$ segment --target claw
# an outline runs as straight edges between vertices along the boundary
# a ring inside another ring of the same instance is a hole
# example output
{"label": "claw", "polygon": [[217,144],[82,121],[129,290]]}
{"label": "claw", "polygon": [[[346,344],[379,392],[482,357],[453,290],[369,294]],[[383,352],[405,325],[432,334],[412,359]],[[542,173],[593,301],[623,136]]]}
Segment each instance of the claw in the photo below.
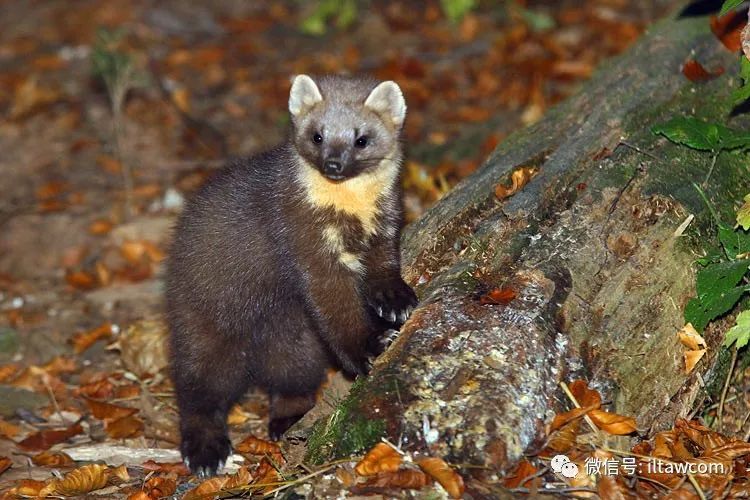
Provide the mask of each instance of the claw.
{"label": "claw", "polygon": [[395,323],[396,321],[396,315],[395,311],[390,311],[389,316],[388,314],[388,319],[391,323]]}
{"label": "claw", "polygon": [[377,309],[377,312],[378,316],[383,317],[383,311],[382,307],[379,306]]}
{"label": "claw", "polygon": [[405,310],[399,314],[399,319],[401,323],[405,323],[408,318],[408,312]]}

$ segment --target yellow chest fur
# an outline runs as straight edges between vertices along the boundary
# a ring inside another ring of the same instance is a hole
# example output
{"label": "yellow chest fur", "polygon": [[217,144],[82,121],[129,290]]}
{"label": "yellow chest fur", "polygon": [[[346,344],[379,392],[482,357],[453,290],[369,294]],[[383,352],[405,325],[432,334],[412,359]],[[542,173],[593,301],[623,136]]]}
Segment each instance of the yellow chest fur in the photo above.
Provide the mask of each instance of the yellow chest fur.
{"label": "yellow chest fur", "polygon": [[307,200],[313,207],[330,208],[354,217],[359,220],[366,236],[371,236],[377,232],[377,217],[379,213],[378,201],[391,195],[393,190],[393,185],[398,173],[398,166],[393,160],[383,160],[376,168],[352,178],[341,182],[334,182],[327,179],[322,175],[313,166],[306,163],[299,166],[299,179],[304,189]]}

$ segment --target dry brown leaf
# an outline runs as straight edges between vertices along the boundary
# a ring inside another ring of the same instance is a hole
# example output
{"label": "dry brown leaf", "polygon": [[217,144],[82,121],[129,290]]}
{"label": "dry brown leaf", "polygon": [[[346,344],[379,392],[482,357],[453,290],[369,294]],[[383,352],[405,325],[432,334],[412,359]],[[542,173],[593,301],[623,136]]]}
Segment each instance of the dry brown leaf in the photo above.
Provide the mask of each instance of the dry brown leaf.
{"label": "dry brown leaf", "polygon": [[0,383],[4,383],[10,380],[20,372],[21,368],[20,364],[16,363],[11,363],[4,365],[0,366]]}
{"label": "dry brown leaf", "polygon": [[121,419],[132,415],[138,412],[138,409],[134,408],[120,406],[87,398],[85,399],[94,417],[98,419],[112,421]]}
{"label": "dry brown leaf", "polygon": [[708,349],[702,349],[698,350],[695,350],[684,352],[685,373],[691,373],[697,364],[700,360],[706,353]]}
{"label": "dry brown leaf", "polygon": [[621,478],[617,476],[600,475],[597,484],[597,492],[601,499],[614,500],[624,500],[637,497],[629,491],[628,487],[623,483]]}
{"label": "dry brown leaf", "polygon": [[747,21],[744,12],[732,11],[720,17],[711,16],[710,23],[711,30],[727,49],[732,52],[737,52],[742,48],[741,33]]}
{"label": "dry brown leaf", "polygon": [[445,461],[440,458],[434,457],[417,460],[417,464],[422,470],[439,483],[452,498],[461,498],[465,488],[463,478],[450,467]]}
{"label": "dry brown leaf", "polygon": [[246,466],[241,466],[236,473],[230,476],[228,480],[224,485],[224,489],[230,490],[245,486],[249,484],[253,479],[253,478]]}
{"label": "dry brown leaf", "polygon": [[11,467],[12,463],[10,459],[6,457],[0,456],[0,475],[2,474]]}
{"label": "dry brown leaf", "polygon": [[550,432],[556,431],[565,425],[584,416],[586,414],[595,408],[599,408],[599,405],[593,405],[583,408],[574,408],[571,410],[556,415],[550,425]]}
{"label": "dry brown leaf", "polygon": [[25,82],[17,87],[13,97],[13,103],[9,115],[11,119],[15,120],[29,116],[62,98],[62,93],[56,89],[42,87],[38,84],[37,77],[34,75],[26,79]]}
{"label": "dry brown leaf", "polygon": [[565,453],[572,449],[575,446],[578,434],[580,420],[573,420],[558,430],[551,434],[545,446],[545,451],[548,450],[557,453]]}
{"label": "dry brown leaf", "polygon": [[66,273],[66,282],[73,287],[82,290],[89,290],[98,286],[97,279],[91,274],[81,270],[77,271],[70,271]]}
{"label": "dry brown leaf", "polygon": [[135,437],[141,434],[145,427],[144,422],[138,417],[134,415],[129,416],[112,421],[107,421],[105,424],[105,431],[110,438],[117,439],[122,439],[131,437]]}
{"label": "dry brown leaf", "polygon": [[401,455],[388,444],[380,442],[370,449],[360,462],[355,467],[355,472],[361,476],[369,476],[377,474],[381,472],[395,472],[399,467],[402,461]]}
{"label": "dry brown leaf", "polygon": [[20,431],[21,429],[20,427],[11,423],[7,422],[3,420],[0,420],[0,437],[14,438]]}
{"label": "dry brown leaf", "polygon": [[267,457],[264,456],[254,474],[255,477],[251,483],[262,487],[261,491],[266,493],[276,488],[281,480],[282,479],[277,470]]}
{"label": "dry brown leaf", "polygon": [[71,340],[75,353],[80,354],[92,346],[96,342],[101,339],[105,339],[110,337],[112,333],[112,327],[111,323],[107,322],[90,331],[80,332],[73,336]]}
{"label": "dry brown leaf", "polygon": [[589,388],[586,382],[582,380],[575,380],[569,385],[569,389],[581,407],[586,407],[590,406],[597,408],[601,406],[601,397],[598,391]]}
{"label": "dry brown leaf", "polygon": [[517,464],[513,471],[508,474],[503,480],[503,485],[507,488],[515,488],[523,486],[528,479],[539,471],[527,460],[523,460]]}
{"label": "dry brown leaf", "polygon": [[710,72],[703,67],[699,62],[691,58],[683,66],[682,71],[686,78],[693,82],[704,82],[717,77],[724,73],[724,68],[720,67],[715,70]]}
{"label": "dry brown leaf", "polygon": [[538,168],[531,166],[525,166],[514,170],[511,175],[511,186],[505,186],[501,184],[496,185],[495,190],[495,194],[498,199],[502,200],[513,195],[521,189],[532,179],[538,174]]}
{"label": "dry brown leaf", "polygon": [[182,498],[184,500],[204,500],[215,497],[215,496],[223,487],[227,483],[229,479],[227,476],[218,476],[204,481],[194,488],[188,491]]}
{"label": "dry brown leaf", "polygon": [[504,287],[506,288],[496,288],[481,296],[480,301],[481,304],[508,304],[514,300],[517,296],[517,292],[511,288]]}
{"label": "dry brown leaf", "polygon": [[77,396],[81,396],[95,400],[111,399],[114,394],[114,386],[112,382],[109,378],[102,378],[104,379],[97,380],[81,385],[74,391]]}
{"label": "dry brown leaf", "polygon": [[631,417],[627,417],[613,413],[611,413],[601,410],[591,410],[588,415],[597,427],[610,434],[617,435],[625,435],[637,432],[637,428],[635,420]]}
{"label": "dry brown leaf", "polygon": [[144,490],[148,492],[149,497],[158,499],[171,496],[176,491],[177,483],[175,479],[168,477],[158,476],[160,477],[153,477],[144,484]]}
{"label": "dry brown leaf", "polygon": [[142,378],[157,374],[168,367],[167,328],[163,321],[146,319],[135,322],[121,333],[116,344],[112,345],[120,350],[121,360],[127,369]]}
{"label": "dry brown leaf", "polygon": [[109,470],[106,465],[96,464],[91,464],[80,467],[66,474],[60,479],[56,479],[49,482],[42,490],[39,494],[44,497],[52,495],[73,496],[85,494],[102,488],[106,485],[109,478]]}
{"label": "dry brown leaf", "polygon": [[103,235],[107,234],[112,230],[113,226],[112,222],[104,219],[99,219],[92,222],[89,226],[88,230],[90,234],[95,235]]}
{"label": "dry brown leaf", "polygon": [[149,460],[140,465],[143,469],[151,471],[167,473],[174,473],[180,476],[190,476],[190,471],[183,462],[163,463],[156,462],[152,460]]}
{"label": "dry brown leaf", "polygon": [[83,429],[79,422],[67,428],[56,430],[45,430],[37,432],[27,437],[17,444],[22,448],[29,451],[43,451],[48,449],[52,446],[67,440],[74,436],[83,432]]}
{"label": "dry brown leaf", "polygon": [[691,323],[686,323],[682,329],[678,331],[678,336],[681,343],[690,350],[697,350],[703,347],[704,349],[707,345],[705,340],[695,329]]}
{"label": "dry brown leaf", "polygon": [[50,467],[65,467],[75,465],[73,459],[68,455],[62,452],[57,452],[45,451],[32,457],[32,460],[35,465]]}
{"label": "dry brown leaf", "polygon": [[391,488],[414,489],[419,489],[427,485],[430,481],[429,477],[421,470],[409,469],[403,469],[391,472],[381,472],[370,478],[359,487]]}
{"label": "dry brown leaf", "polygon": [[29,479],[23,479],[11,490],[14,494],[23,497],[38,497],[43,488],[46,486],[46,482],[42,481],[35,480]]}
{"label": "dry brown leaf", "polygon": [[130,481],[131,478],[127,470],[127,466],[123,464],[121,465],[109,470],[109,475],[110,481],[112,478],[116,478],[123,482]]}
{"label": "dry brown leaf", "polygon": [[249,436],[236,446],[235,449],[237,452],[252,455],[267,455],[271,457],[276,464],[283,464],[284,460],[279,445],[276,443],[251,436]]}
{"label": "dry brown leaf", "polygon": [[231,426],[241,425],[248,421],[251,417],[249,413],[245,412],[240,405],[234,405],[230,411],[227,418],[227,424]]}
{"label": "dry brown leaf", "polygon": [[148,493],[142,490],[138,491],[130,494],[127,498],[127,500],[152,500],[160,498],[161,497],[153,497]]}

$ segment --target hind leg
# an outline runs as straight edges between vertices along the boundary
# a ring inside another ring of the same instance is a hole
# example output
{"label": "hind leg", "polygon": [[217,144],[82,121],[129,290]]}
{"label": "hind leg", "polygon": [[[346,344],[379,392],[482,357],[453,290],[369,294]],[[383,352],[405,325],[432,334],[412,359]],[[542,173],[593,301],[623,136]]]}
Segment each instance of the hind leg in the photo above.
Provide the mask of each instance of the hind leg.
{"label": "hind leg", "polygon": [[186,464],[194,474],[213,475],[221,468],[231,450],[226,421],[229,409],[242,397],[249,385],[245,350],[237,338],[232,338],[222,334],[197,318],[196,313],[187,313],[172,322],[172,373],[180,416],[181,452]]}
{"label": "hind leg", "polygon": [[266,325],[266,330],[257,348],[261,352],[266,354],[254,368],[254,380],[268,391],[270,397],[269,434],[273,440],[278,440],[284,432],[314,406],[317,392],[325,378],[326,369],[330,366],[329,353],[316,333],[303,307],[290,307],[282,313],[276,314],[274,320]]}

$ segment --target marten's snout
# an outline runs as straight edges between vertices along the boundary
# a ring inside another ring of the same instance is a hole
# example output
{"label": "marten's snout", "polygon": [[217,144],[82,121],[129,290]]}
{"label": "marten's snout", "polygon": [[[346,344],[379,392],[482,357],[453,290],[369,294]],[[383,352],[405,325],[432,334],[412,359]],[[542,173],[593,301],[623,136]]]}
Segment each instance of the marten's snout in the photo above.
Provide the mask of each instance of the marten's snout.
{"label": "marten's snout", "polygon": [[324,175],[330,178],[335,180],[343,178],[344,168],[344,163],[340,159],[336,158],[329,158],[324,161]]}

